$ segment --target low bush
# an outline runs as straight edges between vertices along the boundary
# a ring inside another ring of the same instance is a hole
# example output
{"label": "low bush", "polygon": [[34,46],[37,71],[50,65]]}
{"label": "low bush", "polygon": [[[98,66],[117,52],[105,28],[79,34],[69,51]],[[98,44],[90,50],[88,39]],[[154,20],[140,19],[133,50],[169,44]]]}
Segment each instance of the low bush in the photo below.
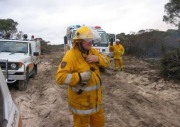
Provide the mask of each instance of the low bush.
{"label": "low bush", "polygon": [[165,53],[161,60],[161,73],[164,78],[171,79],[175,79],[180,80],[180,48],[166,53]]}

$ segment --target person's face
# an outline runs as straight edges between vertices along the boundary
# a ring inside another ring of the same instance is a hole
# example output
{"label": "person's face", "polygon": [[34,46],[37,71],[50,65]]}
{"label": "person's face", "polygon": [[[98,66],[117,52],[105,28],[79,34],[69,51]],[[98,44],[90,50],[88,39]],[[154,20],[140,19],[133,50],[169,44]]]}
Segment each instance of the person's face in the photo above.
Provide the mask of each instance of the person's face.
{"label": "person's face", "polygon": [[88,42],[85,40],[83,40],[82,43],[83,48],[88,51],[89,50],[91,49],[93,41],[88,41]]}
{"label": "person's face", "polygon": [[117,45],[121,44],[119,43],[121,42],[116,42]]}

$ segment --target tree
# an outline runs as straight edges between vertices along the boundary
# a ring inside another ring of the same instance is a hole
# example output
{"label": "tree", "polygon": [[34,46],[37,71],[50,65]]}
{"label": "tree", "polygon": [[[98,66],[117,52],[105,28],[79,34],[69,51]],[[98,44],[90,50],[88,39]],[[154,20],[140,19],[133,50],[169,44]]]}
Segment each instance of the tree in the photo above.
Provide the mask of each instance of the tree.
{"label": "tree", "polygon": [[0,31],[4,33],[4,34],[17,32],[17,30],[16,26],[19,24],[12,19],[0,19]]}
{"label": "tree", "polygon": [[166,14],[166,15],[163,16],[163,21],[165,21],[167,23],[173,24],[174,25],[180,29],[180,0],[169,0],[171,1],[164,6]]}

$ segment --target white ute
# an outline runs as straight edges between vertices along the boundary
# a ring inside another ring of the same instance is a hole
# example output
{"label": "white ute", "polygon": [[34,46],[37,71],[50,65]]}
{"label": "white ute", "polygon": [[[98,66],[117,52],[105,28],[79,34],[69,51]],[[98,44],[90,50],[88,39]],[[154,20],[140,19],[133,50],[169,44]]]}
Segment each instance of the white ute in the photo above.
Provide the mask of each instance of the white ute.
{"label": "white ute", "polygon": [[27,85],[30,77],[34,77],[37,73],[37,66],[40,61],[40,57],[41,51],[40,42],[36,41],[22,40],[14,40],[0,39],[0,65],[4,75],[6,76],[6,69],[8,70],[6,80],[7,78],[7,83],[13,83],[17,82],[17,83],[19,90],[25,90],[27,89]]}
{"label": "white ute", "polygon": [[13,101],[9,90],[2,72],[1,67],[0,68],[0,127],[22,127],[22,120],[20,114],[20,113],[17,107]]}

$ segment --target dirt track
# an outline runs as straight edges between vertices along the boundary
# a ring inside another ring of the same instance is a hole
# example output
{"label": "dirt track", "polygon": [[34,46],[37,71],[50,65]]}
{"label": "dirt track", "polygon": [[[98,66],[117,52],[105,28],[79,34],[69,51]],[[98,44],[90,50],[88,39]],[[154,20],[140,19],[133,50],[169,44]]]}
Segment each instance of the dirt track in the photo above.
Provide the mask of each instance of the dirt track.
{"label": "dirt track", "polygon": [[[176,83],[165,81],[157,75],[157,71],[153,69],[151,65],[141,60],[138,60],[132,57],[125,56],[125,69],[122,73],[122,71],[115,72],[111,69],[107,70],[106,74],[102,74],[102,80],[104,87],[104,103],[106,120],[105,127],[180,127],[180,83]],[[48,55],[43,56],[41,63],[38,67],[38,73],[36,77],[30,80],[29,85],[27,91],[18,91],[15,89],[10,89],[14,100],[17,104],[21,112],[24,127],[72,127],[72,116],[68,110],[67,101],[67,86],[57,86],[55,82],[55,75],[57,67],[62,57],[62,53],[58,52],[55,52]]]}

